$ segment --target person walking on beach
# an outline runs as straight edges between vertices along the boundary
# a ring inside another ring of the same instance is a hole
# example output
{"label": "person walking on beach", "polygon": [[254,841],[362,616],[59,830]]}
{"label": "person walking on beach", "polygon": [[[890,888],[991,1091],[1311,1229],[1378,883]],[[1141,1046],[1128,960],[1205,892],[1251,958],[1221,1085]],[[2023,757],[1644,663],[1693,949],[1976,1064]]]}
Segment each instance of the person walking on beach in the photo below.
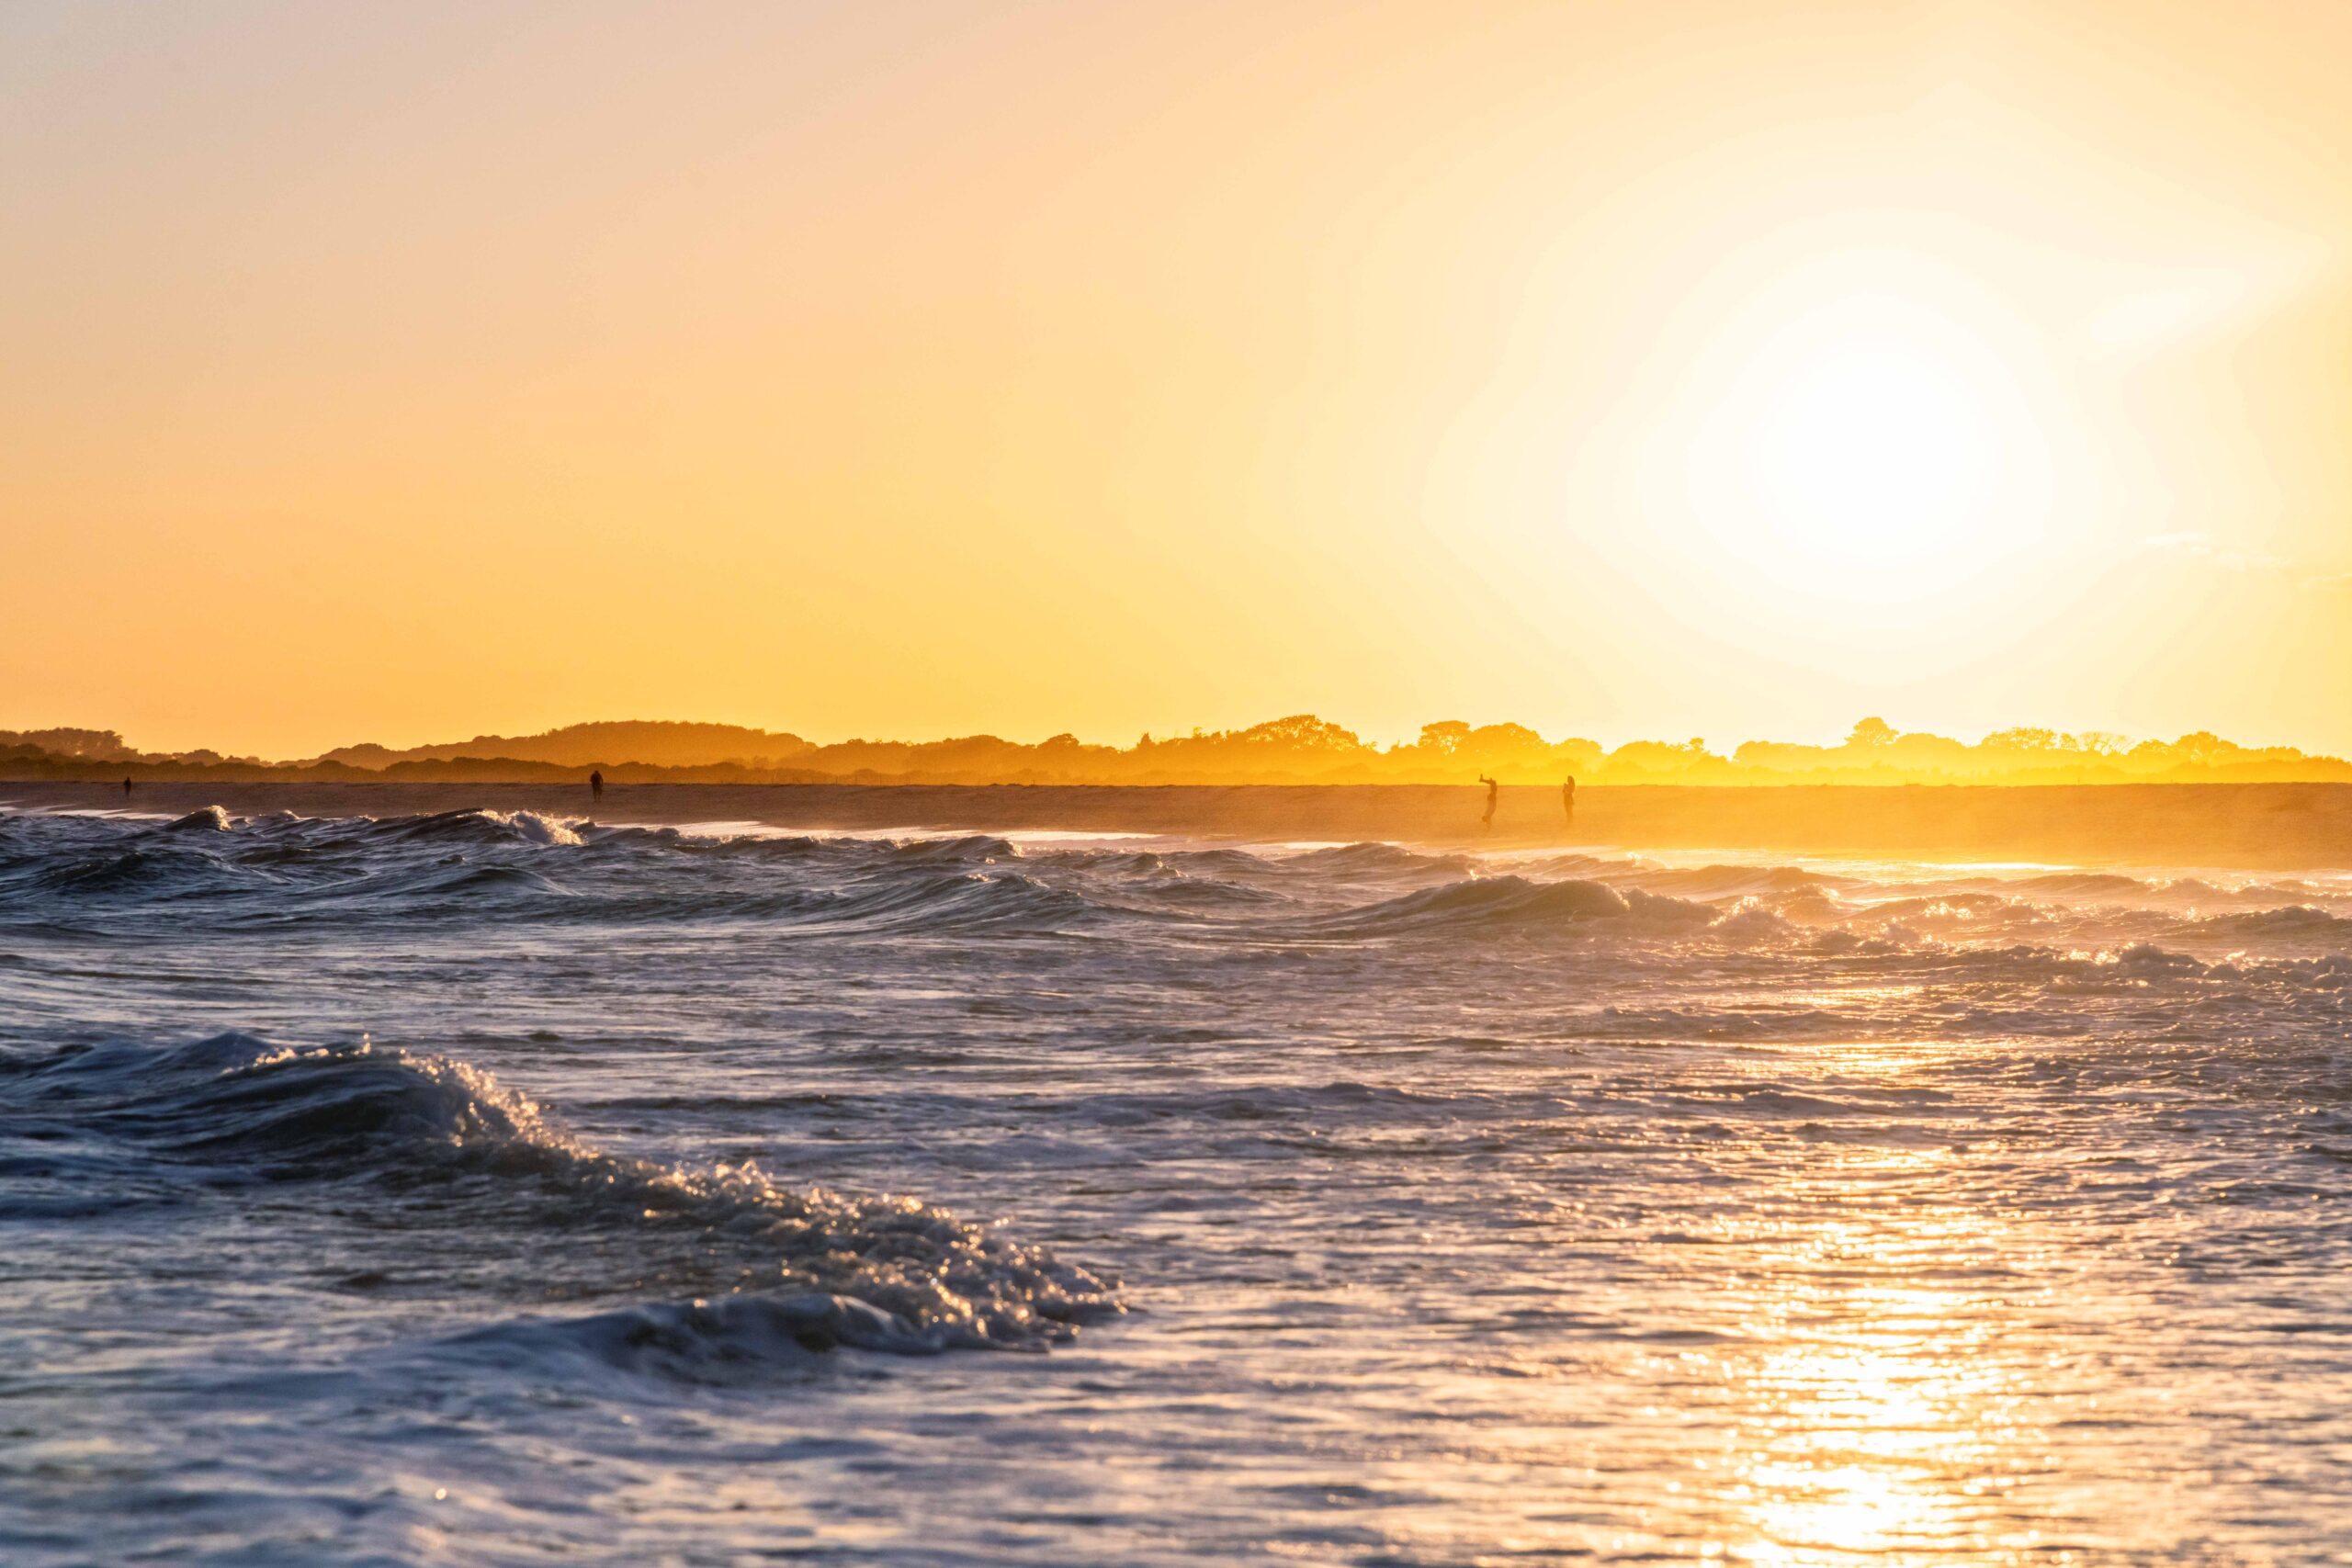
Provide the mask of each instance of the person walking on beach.
{"label": "person walking on beach", "polygon": [[1573,826],[1576,784],[1573,774],[1566,778],[1562,787],[1562,797],[1565,823],[1569,826]]}
{"label": "person walking on beach", "polygon": [[1498,780],[1480,774],[1479,781],[1487,786],[1487,794],[1485,810],[1482,819],[1482,831],[1490,831],[1497,807],[1498,792]]}
{"label": "person walking on beach", "polygon": [[127,800],[132,792],[133,781],[127,775],[122,782],[122,789]]}
{"label": "person walking on beach", "polygon": [[600,770],[592,770],[589,779],[593,800],[600,802],[604,795],[605,782]]}

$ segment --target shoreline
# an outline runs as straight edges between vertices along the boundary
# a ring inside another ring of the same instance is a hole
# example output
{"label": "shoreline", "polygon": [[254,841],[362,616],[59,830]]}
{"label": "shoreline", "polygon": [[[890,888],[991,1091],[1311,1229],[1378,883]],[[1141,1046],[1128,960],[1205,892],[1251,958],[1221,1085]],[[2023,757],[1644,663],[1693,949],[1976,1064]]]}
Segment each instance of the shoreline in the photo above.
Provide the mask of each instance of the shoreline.
{"label": "shoreline", "polygon": [[309,817],[414,815],[479,807],[640,825],[737,822],[814,831],[1101,831],[1259,841],[1397,841],[1442,848],[1769,851],[1807,855],[2304,871],[2352,869],[2352,784],[1589,786],[1578,791],[1574,826],[1564,823],[1556,786],[1504,786],[1491,833],[1479,830],[1485,791],[1476,785],[1122,785],[611,784],[601,803],[577,784],[140,782],[127,802],[118,783],[0,781],[0,810],[116,810],[177,815],[216,803],[238,817],[284,810]]}

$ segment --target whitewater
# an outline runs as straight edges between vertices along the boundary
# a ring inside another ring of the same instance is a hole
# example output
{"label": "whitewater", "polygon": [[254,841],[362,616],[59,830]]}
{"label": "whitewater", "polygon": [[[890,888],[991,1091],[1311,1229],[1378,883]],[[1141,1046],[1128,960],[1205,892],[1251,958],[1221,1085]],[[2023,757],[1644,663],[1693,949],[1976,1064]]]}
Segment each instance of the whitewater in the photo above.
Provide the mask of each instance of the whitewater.
{"label": "whitewater", "polygon": [[2352,874],[1806,861],[1614,849],[1469,852],[1387,844],[632,826],[486,809],[397,818],[57,813],[0,807],[0,1561],[12,1565],[1193,1562],[2327,1563],[2352,1551]]}

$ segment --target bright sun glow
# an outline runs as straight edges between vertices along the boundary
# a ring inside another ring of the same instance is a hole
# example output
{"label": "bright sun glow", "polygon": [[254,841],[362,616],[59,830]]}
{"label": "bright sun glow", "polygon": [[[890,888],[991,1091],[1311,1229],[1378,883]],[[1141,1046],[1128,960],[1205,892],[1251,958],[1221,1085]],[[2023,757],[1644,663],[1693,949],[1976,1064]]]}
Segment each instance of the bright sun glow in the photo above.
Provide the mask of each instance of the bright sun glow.
{"label": "bright sun glow", "polygon": [[1770,545],[1823,567],[1848,561],[1887,566],[1927,565],[1966,547],[1973,525],[1981,523],[1998,478],[2000,452],[1984,399],[1961,369],[1928,347],[1891,338],[1859,337],[1826,345],[1791,367],[1769,394],[1746,442],[1744,474]]}
{"label": "bright sun glow", "polygon": [[1631,565],[1646,550],[1679,559],[1676,601],[1712,632],[1756,636],[1791,652],[1814,646],[1849,669],[1854,635],[1869,634],[1883,669],[1913,672],[1943,660],[1963,659],[2021,625],[2041,591],[2021,563],[2052,540],[2063,479],[2055,454],[2078,446],[2066,409],[2052,395],[2046,357],[2016,313],[1925,257],[1860,250],[1826,253],[1772,275],[1732,276],[1696,310],[1690,349],[1659,367],[1660,400],[1638,411],[1648,430],[1640,503],[1648,526],[1627,550]]}

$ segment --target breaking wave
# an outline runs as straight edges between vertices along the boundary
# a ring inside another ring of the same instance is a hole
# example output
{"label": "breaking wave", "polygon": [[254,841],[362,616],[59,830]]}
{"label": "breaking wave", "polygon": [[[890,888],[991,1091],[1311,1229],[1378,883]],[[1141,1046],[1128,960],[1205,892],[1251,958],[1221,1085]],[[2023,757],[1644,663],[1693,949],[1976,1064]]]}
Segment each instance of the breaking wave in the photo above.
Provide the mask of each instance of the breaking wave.
{"label": "breaking wave", "polygon": [[938,840],[914,840],[892,843],[887,852],[892,861],[926,864],[978,863],[983,863],[1019,858],[1022,852],[1014,845],[1002,838],[982,835],[969,835]]}
{"label": "breaking wave", "polygon": [[505,812],[484,808],[453,811],[420,817],[389,818],[368,823],[370,835],[391,840],[485,844],[514,842],[576,848],[583,842],[576,824],[528,811]]}
{"label": "breaking wave", "polygon": [[1644,870],[1639,873],[1642,886],[1651,891],[1700,900],[1713,900],[1815,892],[1839,886],[1838,880],[1790,866],[1747,866],[1718,864],[1678,870]]}
{"label": "breaking wave", "polygon": [[577,1378],[580,1361],[636,1374],[695,1382],[735,1381],[746,1367],[789,1365],[842,1347],[904,1355],[926,1355],[963,1348],[970,1341],[944,1325],[921,1325],[856,1297],[811,1291],[771,1293],[744,1292],[678,1303],[654,1303],[575,1318],[526,1318],[483,1327],[448,1339],[439,1348],[461,1356],[486,1356],[503,1369],[524,1364],[568,1382]]}
{"label": "breaking wave", "polygon": [[1286,864],[1293,869],[1334,875],[1360,875],[1404,874],[1462,876],[1473,871],[1473,863],[1464,855],[1424,853],[1385,842],[1369,841],[1306,851],[1286,858]]}
{"label": "breaking wave", "polygon": [[175,1167],[200,1186],[229,1180],[364,1185],[447,1225],[513,1227],[521,1245],[586,1233],[672,1241],[677,1232],[741,1265],[766,1305],[695,1309],[670,1319],[674,1335],[710,1321],[748,1335],[757,1324],[805,1346],[814,1338],[876,1348],[1038,1348],[1068,1337],[1080,1323],[1123,1310],[1112,1285],[1092,1274],[911,1197],[859,1197],[777,1184],[749,1162],[697,1169],[610,1155],[580,1143],[547,1122],[537,1105],[462,1062],[366,1043],[289,1049],[234,1032],[162,1051],[123,1043],[76,1050],[0,1071],[0,1106],[31,1120],[56,1118],[105,1135],[133,1156]]}
{"label": "breaking wave", "polygon": [[1666,926],[1702,926],[1716,920],[1719,911],[1689,900],[1586,881],[1533,882],[1512,874],[1453,882],[1301,924],[1323,933],[1374,935],[1390,933],[1487,930],[1586,920],[1634,919]]}
{"label": "breaking wave", "polygon": [[2352,947],[2352,891],[2331,883],[2143,880],[2107,872],[2050,872],[2007,879],[1969,868],[1829,874],[1788,864],[1666,866],[1629,857],[1565,854],[1497,862],[1374,842],[1308,848],[1030,846],[986,833],[929,839],[822,836],[597,823],[523,810],[471,809],[390,818],[233,817],[216,805],[175,819],[0,816],[0,928],[129,933],[142,916],[173,931],[484,919],[588,927],[744,922],[820,938],[1043,939],[1091,935],[1139,920],[1170,931],[1254,922],[1271,936],[1327,940],[1587,926],[1698,937],[1753,948],[1818,937],[1817,952],[1865,955],[2019,945],[2099,953],[2146,942],[2199,954],[2313,955]]}
{"label": "breaking wave", "polygon": [[2207,930],[2226,936],[2281,938],[2335,942],[2352,941],[2352,919],[2307,905],[2299,905],[2214,918],[2199,923]]}

